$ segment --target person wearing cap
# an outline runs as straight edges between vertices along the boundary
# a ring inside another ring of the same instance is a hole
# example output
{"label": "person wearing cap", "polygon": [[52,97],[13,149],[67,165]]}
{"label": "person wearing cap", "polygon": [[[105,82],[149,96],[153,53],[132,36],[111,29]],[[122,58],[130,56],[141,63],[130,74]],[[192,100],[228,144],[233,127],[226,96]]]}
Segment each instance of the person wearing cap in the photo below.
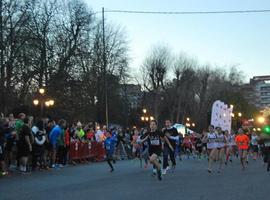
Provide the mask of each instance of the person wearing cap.
{"label": "person wearing cap", "polygon": [[79,120],[76,125],[77,125],[75,135],[76,133],[76,135],[80,140],[84,138],[83,137],[85,136],[85,133],[82,127],[82,124]]}

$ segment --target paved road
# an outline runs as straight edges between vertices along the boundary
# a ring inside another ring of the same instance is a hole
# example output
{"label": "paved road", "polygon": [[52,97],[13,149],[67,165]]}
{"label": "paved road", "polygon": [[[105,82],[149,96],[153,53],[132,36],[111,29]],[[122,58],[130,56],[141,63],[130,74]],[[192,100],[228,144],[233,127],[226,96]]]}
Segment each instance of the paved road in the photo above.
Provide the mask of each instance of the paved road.
{"label": "paved road", "polygon": [[10,200],[14,199],[25,200],[44,200],[58,199],[73,200],[85,199],[102,200],[126,200],[145,200],[159,199],[166,200],[175,200],[179,199],[188,200],[266,200],[270,199],[270,172],[268,174],[260,161],[250,163],[247,171],[242,172],[237,160],[231,165],[225,168],[222,174],[213,173],[209,175],[206,171],[206,161],[190,160],[185,160],[178,163],[177,171],[167,174],[161,182],[150,176],[150,170],[140,169],[138,162],[130,161],[121,161],[116,164],[116,171],[113,173],[109,173],[106,163],[97,163],[72,167],[68,167],[64,169],[47,172],[38,172],[31,175],[14,175],[10,177],[0,178],[0,200]]}

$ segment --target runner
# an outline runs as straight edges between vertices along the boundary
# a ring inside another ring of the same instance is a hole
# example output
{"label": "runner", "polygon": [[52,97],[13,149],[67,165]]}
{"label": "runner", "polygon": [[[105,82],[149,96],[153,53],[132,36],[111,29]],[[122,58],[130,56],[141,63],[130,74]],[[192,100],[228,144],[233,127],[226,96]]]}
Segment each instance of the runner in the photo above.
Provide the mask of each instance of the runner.
{"label": "runner", "polygon": [[225,150],[225,145],[227,142],[227,140],[220,127],[218,127],[216,128],[217,132],[217,159],[219,162],[219,166],[218,173],[221,173],[222,168],[224,160]]}
{"label": "runner", "polygon": [[235,155],[235,151],[237,147],[235,141],[235,136],[234,132],[230,132],[232,133],[230,135],[228,131],[227,132],[226,130],[225,135],[227,138],[227,142],[226,155],[226,159],[225,163],[227,166],[228,162],[228,161],[232,162],[231,156],[234,155]]}
{"label": "runner", "polygon": [[256,133],[254,132],[252,132],[251,139],[251,143],[250,141],[251,147],[251,148],[253,156],[253,160],[257,160],[258,154],[258,137]]}
{"label": "runner", "polygon": [[162,179],[160,161],[159,156],[160,158],[162,151],[162,140],[164,139],[172,150],[173,150],[173,148],[166,137],[164,137],[164,135],[162,132],[157,129],[157,122],[154,120],[153,119],[150,123],[150,132],[147,132],[144,137],[143,139],[142,137],[141,143],[145,142],[143,141],[148,141],[149,147],[149,159],[154,168],[158,169],[157,170],[158,178],[161,182]]}
{"label": "runner", "polygon": [[113,172],[114,170],[114,168],[111,162],[113,161],[114,162],[113,154],[114,156],[115,145],[117,141],[117,137],[116,135],[112,136],[110,132],[106,131],[105,134],[106,138],[104,142],[104,146],[106,151],[106,158],[107,162],[111,169],[110,168],[110,172]]}
{"label": "runner", "polygon": [[134,134],[133,134],[131,143],[132,147],[132,155],[134,160],[136,157],[140,158],[140,149],[141,145],[137,143],[137,141],[139,137],[139,133],[138,129],[134,129]]}
{"label": "runner", "polygon": [[[170,155],[170,159],[172,163],[172,170],[174,170],[176,165],[175,156],[175,154],[176,144],[179,139],[179,137],[177,129],[172,126],[172,124],[171,120],[167,119],[166,121],[165,119],[165,128],[163,129],[163,133],[165,136],[169,141],[169,144],[165,141],[163,152],[163,174],[164,176],[169,168],[168,158]],[[170,144],[172,147],[171,149],[169,145]]]}
{"label": "runner", "polygon": [[208,172],[211,173],[212,171],[212,164],[215,159],[216,159],[217,149],[217,135],[214,130],[214,126],[210,125],[209,127],[209,131],[202,140],[207,141],[208,160]]}
{"label": "runner", "polygon": [[262,149],[263,159],[265,164],[266,163],[267,165],[267,170],[269,173],[270,169],[270,136],[263,133],[258,137],[258,141],[260,142]]}
{"label": "runner", "polygon": [[236,143],[238,147],[240,159],[242,167],[242,170],[245,170],[246,168],[247,152],[248,154],[249,143],[250,139],[249,138],[245,133],[244,135],[244,132],[242,128],[241,127],[238,131],[238,134],[235,139]]}

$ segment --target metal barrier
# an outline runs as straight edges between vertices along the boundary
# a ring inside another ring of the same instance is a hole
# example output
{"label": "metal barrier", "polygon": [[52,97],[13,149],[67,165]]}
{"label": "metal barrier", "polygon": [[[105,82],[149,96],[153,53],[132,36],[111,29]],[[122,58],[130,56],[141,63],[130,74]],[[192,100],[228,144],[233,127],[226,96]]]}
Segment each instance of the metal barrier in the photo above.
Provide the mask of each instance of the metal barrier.
{"label": "metal barrier", "polygon": [[77,141],[75,140],[70,143],[70,149],[69,156],[70,160],[90,159],[92,159],[99,162],[102,161],[104,161],[106,155],[105,154],[104,144],[103,143],[99,143],[95,141],[89,141],[85,142]]}

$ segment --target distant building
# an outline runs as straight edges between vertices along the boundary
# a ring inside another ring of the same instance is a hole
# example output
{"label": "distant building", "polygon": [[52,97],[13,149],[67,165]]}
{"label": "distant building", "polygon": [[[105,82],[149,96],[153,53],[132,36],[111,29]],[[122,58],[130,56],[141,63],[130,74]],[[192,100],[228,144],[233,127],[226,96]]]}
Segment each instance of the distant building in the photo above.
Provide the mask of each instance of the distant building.
{"label": "distant building", "polygon": [[254,105],[258,108],[261,109],[267,108],[265,107],[270,107],[270,75],[268,76],[256,76],[251,79],[250,78],[250,83],[246,84],[243,85],[242,88],[241,88],[244,93],[245,98],[246,98],[249,103]]}
{"label": "distant building", "polygon": [[119,93],[122,99],[127,101],[128,107],[130,109],[138,109],[141,105],[143,95],[141,87],[141,85],[129,84],[122,84],[120,88]]}

